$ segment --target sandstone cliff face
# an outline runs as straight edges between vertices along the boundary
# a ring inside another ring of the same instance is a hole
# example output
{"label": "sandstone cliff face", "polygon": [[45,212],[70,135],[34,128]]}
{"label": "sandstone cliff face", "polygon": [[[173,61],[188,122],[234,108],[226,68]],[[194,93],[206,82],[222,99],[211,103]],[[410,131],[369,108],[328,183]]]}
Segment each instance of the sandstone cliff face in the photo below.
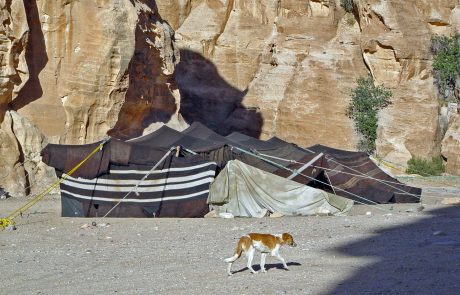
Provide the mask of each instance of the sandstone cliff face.
{"label": "sandstone cliff face", "polygon": [[179,99],[172,76],[175,65],[179,57],[171,38],[173,31],[158,15],[154,2],[121,0],[45,1],[28,1],[25,8],[29,30],[26,58],[29,78],[11,104],[12,109],[16,110],[23,116],[28,118],[35,124],[54,142],[81,144],[101,139],[112,128],[111,135],[118,137],[128,137],[142,134],[142,130],[150,124],[159,121],[167,123],[172,117],[177,117]]}
{"label": "sandstone cliff face", "polygon": [[446,133],[444,138],[442,141],[442,155],[447,159],[446,170],[454,174],[460,175],[460,159],[459,155],[460,145],[460,114],[456,114],[451,116],[450,121],[449,128]]}
{"label": "sandstone cliff face", "polygon": [[53,169],[47,166],[41,161],[40,152],[47,144],[47,140],[38,129],[27,120],[13,111],[7,111],[4,116],[4,119],[0,127],[0,187],[4,188],[11,196],[18,196],[35,195],[42,191],[55,177]]}
{"label": "sandstone cliff face", "polygon": [[[21,196],[35,189],[29,185],[35,178],[46,178],[48,173],[33,157],[47,141],[55,143],[80,144],[97,141],[108,135],[124,139],[136,136],[166,123],[182,130],[188,123],[198,120],[222,134],[239,131],[265,139],[275,135],[303,146],[319,143],[354,151],[358,138],[352,122],[345,114],[357,78],[371,74],[376,82],[390,88],[393,93],[393,104],[380,113],[377,152],[380,157],[403,166],[412,155],[428,157],[442,154],[447,160],[448,172],[460,174],[457,119],[450,120],[445,139],[439,123],[439,101],[434,87],[429,46],[432,34],[451,34],[460,31],[460,5],[457,0],[422,1],[418,0],[355,0],[353,13],[346,13],[340,6],[340,0],[254,0],[178,0],[162,1],[138,0],[100,0],[16,1],[0,0],[0,170],[0,185]],[[30,166],[20,164],[29,159]]]}
{"label": "sandstone cliff face", "polygon": [[114,137],[125,138],[141,135],[145,128],[160,123],[171,123],[183,128],[186,124],[180,120],[179,111],[180,96],[172,75],[180,57],[172,38],[173,32],[170,26],[159,17],[154,1],[109,0],[55,1],[33,0],[29,1],[0,1],[1,12],[0,35],[0,79],[0,120],[1,124],[0,167],[2,171],[0,185],[13,195],[23,196],[37,191],[33,184],[39,179],[49,177],[48,171],[40,165],[40,159],[35,158],[45,143],[44,133],[51,143],[82,144],[97,141],[110,134]]}
{"label": "sandstone cliff face", "polygon": [[8,105],[12,100],[13,93],[22,87],[24,82],[28,80],[28,71],[25,59],[25,48],[28,41],[28,28],[26,20],[25,11],[22,1],[14,1],[0,0],[0,122],[2,122]]}
{"label": "sandstone cliff face", "polygon": [[426,1],[368,0],[355,0],[353,14],[347,14],[340,6],[340,1],[317,0],[313,1],[240,1],[236,0],[206,1],[177,1],[170,6],[159,6],[160,14],[174,26],[178,44],[184,57],[175,74],[182,94],[184,117],[190,121],[200,120],[217,130],[228,132],[238,130],[265,138],[276,135],[304,146],[319,143],[350,150],[355,149],[358,138],[351,121],[346,115],[346,109],[357,78],[371,74],[376,82],[390,88],[393,93],[393,104],[381,112],[378,131],[377,154],[386,160],[405,166],[412,155],[430,158],[440,154],[442,133],[439,127],[439,101],[434,87],[431,69],[432,57],[429,50],[431,35],[436,34],[449,34],[457,32],[459,3],[455,0]]}
{"label": "sandstone cliff face", "polygon": [[448,33],[450,21],[450,15],[457,1],[441,1],[431,2],[409,1],[402,2],[398,1],[362,1],[359,10],[363,41],[363,53],[364,59],[377,83],[386,85],[392,89],[394,97],[392,106],[382,111],[379,123],[377,152],[381,157],[396,163],[405,163],[413,155],[422,155],[429,158],[440,154],[440,142],[441,136],[439,128],[439,103],[433,83],[431,68],[431,56],[429,50],[431,36],[435,33]]}

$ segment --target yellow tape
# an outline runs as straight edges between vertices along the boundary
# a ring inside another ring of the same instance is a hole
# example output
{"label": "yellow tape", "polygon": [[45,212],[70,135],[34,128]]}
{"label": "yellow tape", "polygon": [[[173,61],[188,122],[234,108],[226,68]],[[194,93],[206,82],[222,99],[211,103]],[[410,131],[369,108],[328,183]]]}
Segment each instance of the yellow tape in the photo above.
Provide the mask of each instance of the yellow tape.
{"label": "yellow tape", "polygon": [[13,225],[14,227],[15,223],[10,220],[6,218],[0,218],[0,228],[3,229],[7,228],[9,225]]}
{"label": "yellow tape", "polygon": [[11,213],[7,218],[3,218],[1,225],[6,223],[11,224],[12,220],[23,213],[35,204],[45,196],[49,193],[78,169],[82,165],[98,151],[102,149],[104,145],[109,139],[105,140],[97,147],[84,159],[62,177],[56,181],[51,185],[40,193],[30,201],[23,206],[16,210]]}

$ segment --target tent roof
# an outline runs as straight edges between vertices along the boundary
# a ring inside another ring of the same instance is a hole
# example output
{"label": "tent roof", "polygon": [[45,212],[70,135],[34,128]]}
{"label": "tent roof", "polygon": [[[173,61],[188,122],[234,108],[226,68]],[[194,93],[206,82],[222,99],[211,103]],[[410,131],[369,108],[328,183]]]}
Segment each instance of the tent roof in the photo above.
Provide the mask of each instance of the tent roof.
{"label": "tent roof", "polygon": [[217,144],[217,143],[224,144],[229,143],[228,139],[225,137],[215,132],[201,123],[199,122],[193,122],[188,128],[181,132],[183,133],[183,134],[211,142]]}
{"label": "tent roof", "polygon": [[157,130],[149,134],[133,139],[129,141],[131,143],[143,145],[156,148],[169,148],[175,146],[182,146],[189,149],[196,151],[206,151],[221,147],[223,143],[187,135],[186,133],[182,133],[171,128],[165,125],[164,125]]}

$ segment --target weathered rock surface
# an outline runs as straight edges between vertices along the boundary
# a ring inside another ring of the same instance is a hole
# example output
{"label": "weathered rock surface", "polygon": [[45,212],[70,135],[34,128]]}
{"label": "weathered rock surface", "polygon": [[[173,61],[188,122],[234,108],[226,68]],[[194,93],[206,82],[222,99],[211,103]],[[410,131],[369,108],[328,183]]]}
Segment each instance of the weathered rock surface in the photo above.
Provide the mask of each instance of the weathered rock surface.
{"label": "weathered rock surface", "polygon": [[355,149],[358,138],[351,121],[345,113],[356,78],[371,74],[376,82],[390,88],[393,93],[393,104],[381,112],[378,131],[377,154],[386,160],[404,165],[414,155],[428,158],[440,154],[441,131],[439,127],[439,106],[431,70],[432,57],[429,48],[431,36],[435,34],[449,34],[457,32],[459,4],[456,0],[427,1],[367,0],[354,1],[354,14],[346,14],[340,6],[340,1],[317,0],[313,1],[184,1],[176,0],[170,5],[159,6],[160,14],[173,25],[183,58],[176,71],[177,81],[182,94],[182,112],[187,121],[199,120],[223,133],[237,130],[267,138],[275,135],[302,145],[321,143],[344,149]]}
{"label": "weathered rock surface", "polygon": [[442,153],[443,157],[447,159],[446,168],[448,172],[453,174],[460,175],[460,158],[459,154],[460,148],[460,114],[455,114],[450,117],[449,127],[442,141]]}
{"label": "weathered rock surface", "polygon": [[40,152],[47,144],[47,140],[37,127],[33,125],[26,119],[22,117],[13,111],[7,111],[4,116],[0,131],[0,187],[4,188],[10,195],[19,196],[34,195],[44,190],[51,181],[55,179],[54,169],[47,166],[41,161]]}
{"label": "weathered rock surface", "polygon": [[25,48],[28,42],[28,28],[26,20],[24,5],[22,1],[16,1],[0,0],[0,122],[2,122],[8,105],[12,100],[14,92],[21,88],[28,78],[28,70],[25,58]]}
{"label": "weathered rock surface", "polygon": [[26,57],[29,78],[11,104],[12,109],[16,110],[23,116],[28,118],[54,142],[82,144],[102,139],[112,128],[111,135],[124,138],[142,134],[143,129],[152,123],[159,122],[165,123],[177,115],[180,98],[172,77],[179,55],[171,38],[173,30],[158,16],[154,1],[103,0],[63,1],[38,1],[27,1],[25,9],[29,33]]}
{"label": "weathered rock surface", "polygon": [[[139,1],[119,0],[47,1],[35,0],[31,1],[0,1],[2,21],[0,25],[0,109],[1,135],[0,163],[2,170],[0,185],[13,195],[22,196],[36,191],[32,183],[51,175],[31,154],[40,151],[43,143],[42,132],[52,143],[82,144],[99,140],[109,133],[114,137],[125,138],[136,136],[165,122],[179,129],[187,126],[179,114],[180,96],[173,78],[174,69],[180,57],[172,38],[174,32],[168,24],[161,19],[153,1]],[[14,112],[5,114],[7,108]]]}
{"label": "weathered rock surface", "polygon": [[[26,174],[41,165],[37,162],[18,167],[45,143],[44,135],[53,143],[80,144],[97,141],[109,134],[119,138],[130,138],[152,130],[165,123],[180,130],[193,121],[200,121],[222,134],[239,131],[265,139],[275,135],[303,146],[319,143],[354,151],[359,138],[346,111],[356,79],[371,74],[377,84],[383,84],[393,91],[393,104],[381,112],[378,131],[377,154],[384,159],[404,166],[412,155],[429,158],[441,154],[447,159],[448,173],[459,173],[458,119],[451,119],[444,139],[439,117],[440,107],[433,83],[429,45],[432,34],[454,34],[460,30],[460,5],[457,0],[405,1],[355,0],[353,13],[346,13],[340,6],[340,0],[273,1],[269,0],[182,0],[160,1],[136,0],[100,0],[16,1],[0,0],[0,167],[4,177],[0,184],[20,195],[28,194],[28,182],[36,181]],[[43,170],[35,176],[40,179],[49,173]]]}

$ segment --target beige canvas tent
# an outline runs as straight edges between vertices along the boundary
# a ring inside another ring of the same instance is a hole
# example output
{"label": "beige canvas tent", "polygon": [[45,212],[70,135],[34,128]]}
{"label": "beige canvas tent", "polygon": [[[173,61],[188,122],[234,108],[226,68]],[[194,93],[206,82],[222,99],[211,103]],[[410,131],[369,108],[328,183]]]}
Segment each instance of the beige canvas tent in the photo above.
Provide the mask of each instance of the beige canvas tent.
{"label": "beige canvas tent", "polygon": [[219,174],[211,185],[208,200],[211,210],[215,210],[218,213],[226,212],[239,217],[262,217],[275,212],[288,216],[326,214],[335,215],[346,215],[353,205],[353,201],[342,197],[327,193],[327,192],[304,185],[248,165],[238,160],[233,160],[228,162],[226,166]]}

